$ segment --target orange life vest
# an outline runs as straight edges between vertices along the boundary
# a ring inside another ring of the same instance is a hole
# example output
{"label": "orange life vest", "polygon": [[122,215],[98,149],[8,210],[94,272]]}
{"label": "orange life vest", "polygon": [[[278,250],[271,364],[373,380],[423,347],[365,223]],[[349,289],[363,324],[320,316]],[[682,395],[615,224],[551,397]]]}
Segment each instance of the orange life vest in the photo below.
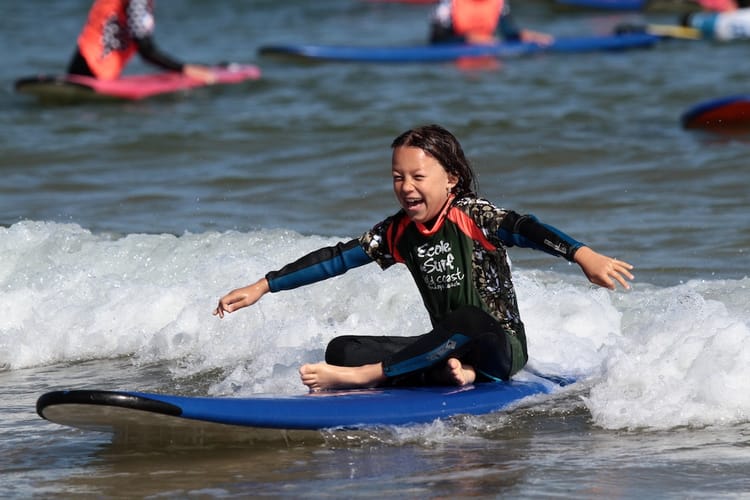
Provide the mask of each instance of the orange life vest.
{"label": "orange life vest", "polygon": [[478,35],[493,36],[497,27],[500,15],[503,9],[504,4],[504,0],[452,0],[452,22],[454,32],[458,35],[464,36],[469,34]]}
{"label": "orange life vest", "polygon": [[78,46],[81,53],[86,60],[91,70],[96,77],[103,80],[109,80],[116,79],[120,74],[129,60],[137,50],[128,30],[126,8],[127,0],[96,0],[91,9],[86,23],[78,39]]}

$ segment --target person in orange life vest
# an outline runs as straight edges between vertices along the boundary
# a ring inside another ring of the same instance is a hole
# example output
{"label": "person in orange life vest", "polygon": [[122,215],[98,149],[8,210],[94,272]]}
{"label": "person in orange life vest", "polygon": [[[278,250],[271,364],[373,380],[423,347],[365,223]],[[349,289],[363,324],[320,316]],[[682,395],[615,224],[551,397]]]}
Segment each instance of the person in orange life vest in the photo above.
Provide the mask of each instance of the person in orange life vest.
{"label": "person in orange life vest", "polygon": [[153,7],[153,0],[95,0],[89,12],[87,21],[78,37],[76,50],[68,66],[68,74],[90,76],[103,80],[112,80],[118,78],[128,62],[136,52],[147,61],[165,70],[179,72],[207,83],[213,83],[215,77],[210,69],[202,65],[186,64],[178,61],[159,50],[153,39],[155,23]]}
{"label": "person in orange life vest", "polygon": [[324,362],[304,364],[300,369],[301,382],[313,391],[341,388],[395,385],[449,384],[461,386],[484,380],[508,380],[524,366],[528,359],[524,326],[520,316],[506,248],[514,246],[534,249],[577,263],[591,283],[613,290],[617,283],[628,289],[632,264],[603,255],[534,217],[498,207],[475,193],[475,176],[456,137],[439,125],[429,125],[405,131],[392,142],[391,172],[393,190],[401,209],[356,238],[316,250],[246,286],[233,290],[222,297],[213,312],[219,318],[256,303],[269,292],[278,292],[316,283],[373,262],[384,269],[403,263],[412,275],[433,327],[429,333],[413,336],[342,335],[328,342]]}
{"label": "person in orange life vest", "polygon": [[519,28],[511,15],[509,2],[501,0],[442,0],[433,12],[430,25],[430,43],[468,43],[472,44],[493,43],[498,41],[498,33],[504,41],[516,41],[538,43],[546,46],[554,41],[553,37],[545,33]]}

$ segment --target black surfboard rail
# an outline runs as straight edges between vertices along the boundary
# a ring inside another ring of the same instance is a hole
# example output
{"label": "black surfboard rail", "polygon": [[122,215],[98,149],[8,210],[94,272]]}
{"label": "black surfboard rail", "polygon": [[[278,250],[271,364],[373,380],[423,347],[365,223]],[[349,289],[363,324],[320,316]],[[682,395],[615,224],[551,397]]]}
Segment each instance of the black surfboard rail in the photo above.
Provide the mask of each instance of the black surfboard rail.
{"label": "black surfboard rail", "polygon": [[183,410],[177,406],[167,403],[116,391],[96,390],[66,390],[64,391],[55,391],[46,393],[39,397],[36,404],[36,410],[39,416],[46,419],[44,412],[47,408],[58,405],[76,404],[81,405],[92,405],[116,407],[145,411],[172,416],[181,416]]}

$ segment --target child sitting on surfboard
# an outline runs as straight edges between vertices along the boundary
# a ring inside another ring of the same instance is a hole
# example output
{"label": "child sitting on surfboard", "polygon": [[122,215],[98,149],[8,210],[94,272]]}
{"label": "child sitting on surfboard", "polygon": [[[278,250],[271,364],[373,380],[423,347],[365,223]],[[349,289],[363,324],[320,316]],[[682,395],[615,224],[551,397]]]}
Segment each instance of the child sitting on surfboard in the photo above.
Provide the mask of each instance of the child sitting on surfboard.
{"label": "child sitting on surfboard", "polygon": [[430,26],[430,43],[458,43],[481,44],[496,43],[499,37],[506,41],[513,41],[530,42],[548,45],[553,42],[553,37],[547,34],[525,29],[519,29],[511,15],[509,2],[502,0],[441,0],[440,4],[436,7],[432,15]]}
{"label": "child sitting on surfboard", "polygon": [[96,0],[90,9],[87,21],[78,37],[76,51],[69,64],[68,74],[88,76],[103,80],[117,79],[136,51],[147,61],[168,71],[181,72],[190,77],[208,83],[213,83],[214,76],[211,70],[205,66],[181,63],[157,49],[153,39],[154,25],[153,0]]}
{"label": "child sitting on surfboard", "polygon": [[292,289],[339,275],[353,268],[375,262],[384,269],[398,263],[405,264],[414,278],[433,326],[432,331],[418,336],[345,336],[334,338],[327,346],[324,362],[303,365],[300,369],[301,381],[313,391],[340,388],[370,387],[394,384],[433,383],[464,385],[480,380],[507,380],[527,363],[528,356],[524,327],[519,314],[506,248],[512,246],[533,248],[577,263],[591,282],[613,290],[616,282],[629,289],[627,279],[633,279],[630,264],[598,253],[551,226],[542,223],[534,217],[498,207],[476,195],[474,174],[457,139],[448,131],[436,124],[405,131],[391,144],[393,189],[401,209],[356,239],[312,252],[247,286],[233,290],[221,298],[212,314],[220,317],[255,303],[266,293]]}

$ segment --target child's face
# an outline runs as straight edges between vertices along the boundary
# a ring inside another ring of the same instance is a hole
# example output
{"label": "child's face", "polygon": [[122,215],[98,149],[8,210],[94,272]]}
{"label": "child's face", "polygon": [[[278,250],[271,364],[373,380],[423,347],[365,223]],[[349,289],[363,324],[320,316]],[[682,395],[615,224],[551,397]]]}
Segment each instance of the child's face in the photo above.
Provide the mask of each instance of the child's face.
{"label": "child's face", "polygon": [[457,184],[457,178],[449,174],[437,160],[420,149],[415,147],[402,146],[393,149],[392,162],[393,188],[399,203],[411,220],[421,223],[427,223],[439,215],[447,200],[451,189]]}

